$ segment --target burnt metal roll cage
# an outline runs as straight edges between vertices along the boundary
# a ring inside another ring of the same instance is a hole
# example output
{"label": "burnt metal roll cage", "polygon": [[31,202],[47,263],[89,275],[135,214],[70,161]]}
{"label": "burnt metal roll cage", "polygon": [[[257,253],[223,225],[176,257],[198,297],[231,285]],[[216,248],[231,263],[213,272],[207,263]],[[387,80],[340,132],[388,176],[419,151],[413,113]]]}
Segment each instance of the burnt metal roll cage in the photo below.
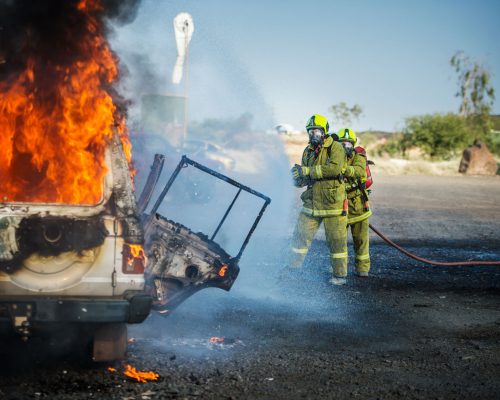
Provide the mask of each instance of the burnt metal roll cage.
{"label": "burnt metal roll cage", "polygon": [[[198,163],[183,155],[179,163],[170,177],[151,210],[149,215],[155,215],[169,190],[182,169],[186,168],[190,165],[229,184],[238,188],[238,190],[221,219],[217,227],[211,236],[210,240],[214,239],[223,225],[242,191],[249,193],[264,200],[264,202],[235,258],[236,261],[239,261],[252,235],[260,221],[267,207],[270,203],[271,199],[263,194],[248,187],[216,171]],[[140,214],[143,214],[149,202],[162,170],[165,157],[162,155],[156,154],[154,161],[144,189],[138,202],[138,209]]]}

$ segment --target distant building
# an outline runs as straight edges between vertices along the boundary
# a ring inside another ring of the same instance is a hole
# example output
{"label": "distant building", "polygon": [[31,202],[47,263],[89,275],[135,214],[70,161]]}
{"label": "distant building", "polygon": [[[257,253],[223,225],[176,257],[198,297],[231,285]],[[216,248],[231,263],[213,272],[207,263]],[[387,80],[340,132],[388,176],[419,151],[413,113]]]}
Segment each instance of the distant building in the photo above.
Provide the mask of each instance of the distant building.
{"label": "distant building", "polygon": [[141,131],[147,135],[159,135],[164,137],[171,145],[176,146],[180,145],[183,140],[185,121],[185,116],[186,98],[183,96],[168,95],[149,94],[141,96]]}

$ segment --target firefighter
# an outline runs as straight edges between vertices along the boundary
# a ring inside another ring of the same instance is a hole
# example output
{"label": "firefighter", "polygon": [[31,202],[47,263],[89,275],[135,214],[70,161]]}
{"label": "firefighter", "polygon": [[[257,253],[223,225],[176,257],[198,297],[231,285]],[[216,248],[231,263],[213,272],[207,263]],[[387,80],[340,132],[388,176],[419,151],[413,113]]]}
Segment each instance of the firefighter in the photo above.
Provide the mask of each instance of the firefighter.
{"label": "firefighter", "polygon": [[347,158],[347,165],[344,172],[345,178],[346,191],[348,200],[348,218],[347,223],[351,230],[355,254],[355,275],[362,277],[367,277],[370,270],[369,239],[369,218],[372,213],[369,206],[366,185],[367,176],[366,169],[367,162],[365,149],[360,146],[356,147],[357,139],[355,132],[348,128],[342,128],[337,133],[338,139],[344,148]]}
{"label": "firefighter", "polygon": [[341,144],[328,135],[329,125],[326,118],[315,113],[308,121],[306,127],[309,138],[309,143],[303,153],[301,165],[295,165],[292,169],[295,187],[307,187],[301,196],[303,205],[293,234],[291,267],[301,268],[311,243],[321,223],[323,223],[330,252],[330,258],[333,276],[330,282],[337,285],[344,284],[347,273],[347,203],[345,187],[341,173],[346,166],[346,155]]}

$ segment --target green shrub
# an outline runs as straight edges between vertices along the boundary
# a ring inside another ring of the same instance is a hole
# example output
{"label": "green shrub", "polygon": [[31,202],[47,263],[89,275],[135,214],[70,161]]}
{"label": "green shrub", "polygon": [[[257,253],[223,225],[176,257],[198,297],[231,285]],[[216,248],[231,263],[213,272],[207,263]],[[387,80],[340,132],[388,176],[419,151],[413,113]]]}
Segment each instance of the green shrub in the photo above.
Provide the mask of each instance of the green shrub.
{"label": "green shrub", "polygon": [[376,148],[376,154],[379,156],[383,156],[387,154],[392,157],[397,156],[404,156],[405,149],[402,144],[403,144],[403,135],[400,133],[394,133],[389,137],[385,143],[381,145]]}
{"label": "green shrub", "polygon": [[498,156],[500,156],[500,131],[493,131],[490,135],[487,144],[491,152],[497,155]]}
{"label": "green shrub", "polygon": [[403,131],[404,136],[401,145],[403,152],[413,146],[417,146],[428,156],[432,159],[449,159],[460,152],[466,147],[472,144],[473,138],[468,132],[466,121],[461,117],[455,114],[450,113],[448,114],[437,114],[408,117],[405,122],[405,127]]}

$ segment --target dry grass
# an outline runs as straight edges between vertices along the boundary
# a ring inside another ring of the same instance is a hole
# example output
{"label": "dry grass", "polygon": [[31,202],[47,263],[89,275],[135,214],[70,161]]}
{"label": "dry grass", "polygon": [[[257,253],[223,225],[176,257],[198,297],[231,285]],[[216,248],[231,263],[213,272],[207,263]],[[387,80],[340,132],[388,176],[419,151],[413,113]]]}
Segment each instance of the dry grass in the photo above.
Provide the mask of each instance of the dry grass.
{"label": "dry grass", "polygon": [[392,175],[421,175],[444,176],[454,176],[459,175],[458,170],[460,159],[458,158],[447,161],[430,161],[422,159],[416,160],[410,160],[394,158],[372,158],[376,165],[372,167],[372,171],[376,171],[377,174]]}

